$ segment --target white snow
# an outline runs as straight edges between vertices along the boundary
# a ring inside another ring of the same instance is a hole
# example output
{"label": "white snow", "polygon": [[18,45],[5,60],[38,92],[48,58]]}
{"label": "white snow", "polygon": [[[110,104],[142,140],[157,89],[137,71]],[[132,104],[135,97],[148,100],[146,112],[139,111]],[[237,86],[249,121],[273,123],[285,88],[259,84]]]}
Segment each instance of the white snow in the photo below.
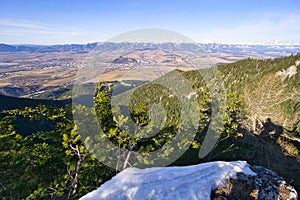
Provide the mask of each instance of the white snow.
{"label": "white snow", "polygon": [[143,169],[129,168],[119,173],[109,181],[105,183],[99,188],[82,197],[81,200],[142,200],[161,200],[159,199],[168,200],[178,200],[182,199],[187,200],[205,200],[210,199],[210,195],[211,191],[226,183],[226,179],[230,177],[235,178],[238,171],[248,175],[257,175],[249,167],[249,165],[244,161],[229,162],[217,161],[190,166],[180,167],[160,167]]}

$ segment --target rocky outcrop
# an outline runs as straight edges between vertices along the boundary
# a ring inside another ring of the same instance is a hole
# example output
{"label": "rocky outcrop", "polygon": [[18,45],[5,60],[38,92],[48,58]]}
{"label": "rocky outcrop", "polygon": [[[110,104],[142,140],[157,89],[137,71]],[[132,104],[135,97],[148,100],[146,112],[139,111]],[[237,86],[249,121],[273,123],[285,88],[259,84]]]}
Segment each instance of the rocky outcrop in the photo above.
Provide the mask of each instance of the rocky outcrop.
{"label": "rocky outcrop", "polygon": [[295,75],[297,74],[297,67],[299,66],[300,62],[298,59],[295,63],[295,65],[293,65],[286,69],[284,69],[275,73],[275,75],[281,77],[282,81],[286,79],[286,78],[290,78]]}
{"label": "rocky outcrop", "polygon": [[250,166],[250,169],[256,173],[256,176],[250,176],[243,173],[238,173],[236,179],[231,179],[233,178],[228,179],[226,184],[220,187],[213,191],[211,195],[212,199],[216,200],[233,199],[242,199],[265,200],[297,200],[298,197],[297,192],[292,186],[288,184],[280,177],[277,174],[270,170],[260,166]]}

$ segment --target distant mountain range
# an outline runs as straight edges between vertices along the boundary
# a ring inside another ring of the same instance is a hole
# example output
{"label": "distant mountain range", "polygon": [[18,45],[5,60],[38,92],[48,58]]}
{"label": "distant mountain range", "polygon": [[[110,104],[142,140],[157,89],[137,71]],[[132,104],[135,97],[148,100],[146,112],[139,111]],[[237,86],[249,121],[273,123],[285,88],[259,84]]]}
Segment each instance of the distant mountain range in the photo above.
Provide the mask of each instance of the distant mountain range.
{"label": "distant mountain range", "polygon": [[68,51],[81,52],[89,51],[93,49],[97,44],[98,43],[90,43],[92,44],[87,44],[83,45],[79,44],[61,45],[14,45],[0,44],[0,52],[64,52]]}
{"label": "distant mountain range", "polygon": [[93,49],[98,48],[101,50],[113,50],[121,48],[128,48],[143,49],[147,48],[152,49],[178,50],[199,51],[212,53],[219,52],[254,52],[259,53],[282,54],[292,54],[300,52],[300,44],[290,44],[286,45],[282,43],[270,43],[253,45],[245,44],[231,44],[209,43],[206,44],[202,43],[184,43],[180,44],[170,43],[161,43],[157,44],[151,43],[110,43],[99,43],[77,44],[53,45],[16,45],[0,44],[0,52],[41,52],[39,53],[48,52],[72,52],[79,53],[92,51]]}

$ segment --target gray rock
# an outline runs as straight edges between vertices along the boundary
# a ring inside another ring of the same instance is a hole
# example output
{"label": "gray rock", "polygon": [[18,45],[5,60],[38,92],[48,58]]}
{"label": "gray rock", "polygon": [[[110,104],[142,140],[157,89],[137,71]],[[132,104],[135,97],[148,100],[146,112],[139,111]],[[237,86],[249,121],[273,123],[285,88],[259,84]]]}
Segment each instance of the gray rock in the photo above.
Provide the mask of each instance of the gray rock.
{"label": "gray rock", "polygon": [[213,191],[211,195],[212,199],[220,200],[223,199],[234,199],[269,200],[297,200],[298,196],[297,192],[294,187],[288,184],[284,181],[282,177],[280,177],[274,172],[270,170],[260,166],[250,166],[251,170],[258,174],[255,176],[250,176],[242,173],[238,173],[236,179],[231,179],[233,178],[228,179],[226,184],[220,187]]}

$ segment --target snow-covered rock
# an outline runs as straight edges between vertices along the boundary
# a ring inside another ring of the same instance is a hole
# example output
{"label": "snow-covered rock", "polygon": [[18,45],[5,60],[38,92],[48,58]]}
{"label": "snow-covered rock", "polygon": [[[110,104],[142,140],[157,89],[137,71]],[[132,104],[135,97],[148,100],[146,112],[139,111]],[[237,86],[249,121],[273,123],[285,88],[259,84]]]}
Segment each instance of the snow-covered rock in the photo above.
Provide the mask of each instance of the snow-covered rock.
{"label": "snow-covered rock", "polygon": [[160,167],[143,169],[129,168],[119,173],[109,181],[105,183],[99,188],[82,197],[81,200],[125,200],[144,200],[148,199],[159,200],[161,199],[166,200],[176,200],[180,199],[189,200],[205,200],[210,199],[211,191],[226,183],[226,180],[230,178],[236,178],[238,172],[248,175],[246,176],[254,176],[257,174],[251,170],[247,162],[243,161],[227,162],[218,161],[216,162],[210,162],[197,165],[180,167]]}

